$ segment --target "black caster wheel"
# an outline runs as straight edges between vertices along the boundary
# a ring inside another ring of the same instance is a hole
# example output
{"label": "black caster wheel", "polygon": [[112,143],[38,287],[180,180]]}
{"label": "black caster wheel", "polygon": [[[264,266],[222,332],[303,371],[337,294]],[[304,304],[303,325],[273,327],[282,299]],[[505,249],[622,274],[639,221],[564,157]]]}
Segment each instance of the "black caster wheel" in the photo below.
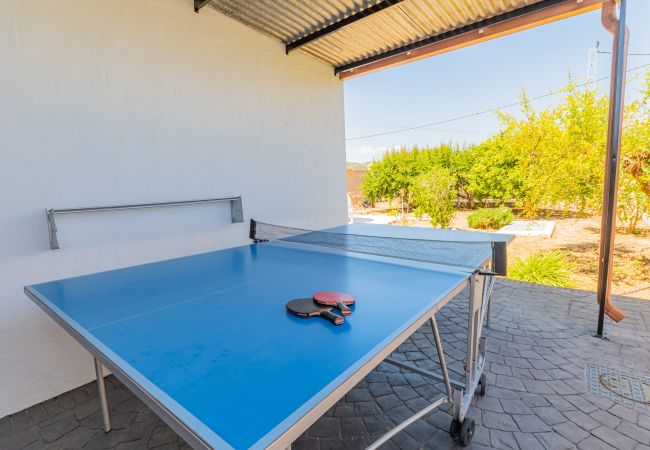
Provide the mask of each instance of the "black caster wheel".
{"label": "black caster wheel", "polygon": [[472,441],[475,429],[475,423],[473,419],[469,418],[465,418],[462,423],[454,419],[451,424],[450,429],[450,436],[462,446],[468,446]]}
{"label": "black caster wheel", "polygon": [[460,433],[461,424],[458,420],[454,419],[453,419],[451,423],[450,430],[449,432],[451,437],[455,442],[459,439]]}
{"label": "black caster wheel", "polygon": [[476,390],[476,394],[479,396],[485,396],[487,390],[487,386],[486,375],[482,374],[479,380]]}

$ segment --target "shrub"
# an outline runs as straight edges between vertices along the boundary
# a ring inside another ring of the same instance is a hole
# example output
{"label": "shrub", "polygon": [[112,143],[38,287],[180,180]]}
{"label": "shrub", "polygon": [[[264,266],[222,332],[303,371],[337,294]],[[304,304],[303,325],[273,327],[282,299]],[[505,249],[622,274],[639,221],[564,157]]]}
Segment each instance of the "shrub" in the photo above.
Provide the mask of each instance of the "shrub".
{"label": "shrub", "polygon": [[468,216],[468,224],[470,228],[487,229],[498,229],[508,224],[514,220],[514,216],[509,208],[480,208]]}
{"label": "shrub", "polygon": [[429,171],[416,177],[414,180],[410,190],[417,215],[428,214],[432,225],[444,227],[448,225],[454,214],[455,200],[458,192],[456,188],[456,179],[449,170],[441,167],[432,167]]}
{"label": "shrub", "polygon": [[570,274],[570,264],[566,256],[563,252],[555,251],[545,253],[541,252],[530,255],[523,259],[517,258],[509,269],[509,278],[516,280],[558,287],[571,287],[573,283]]}
{"label": "shrub", "polygon": [[633,234],[638,232],[638,225],[645,213],[650,210],[650,196],[646,194],[636,181],[624,175],[621,179],[619,186],[617,212],[617,216],[625,232]]}

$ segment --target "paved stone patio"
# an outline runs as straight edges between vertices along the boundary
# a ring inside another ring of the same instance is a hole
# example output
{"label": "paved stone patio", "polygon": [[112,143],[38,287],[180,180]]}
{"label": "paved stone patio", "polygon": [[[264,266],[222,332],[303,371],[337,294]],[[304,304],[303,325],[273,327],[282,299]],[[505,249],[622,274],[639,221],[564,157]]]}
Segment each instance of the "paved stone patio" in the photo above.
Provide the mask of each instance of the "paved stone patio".
{"label": "paved stone patio", "polygon": [[[493,325],[488,334],[488,387],[486,397],[476,399],[469,415],[476,420],[476,432],[471,448],[572,449],[650,449],[650,404],[629,408],[606,398],[587,393],[585,385],[585,367],[592,362],[650,375],[650,301],[620,298],[615,301],[629,316],[620,324],[606,323],[610,340],[599,340],[589,335],[595,326],[596,306],[593,293],[547,287],[499,279],[494,294]],[[94,382],[0,420],[0,448],[4,450],[53,448],[120,449],[176,449],[189,447],[113,377],[107,377],[107,385],[113,430],[107,434],[101,430],[101,417]],[[361,449],[394,425],[420,409],[441,392],[442,386],[382,363],[294,443],[293,449]],[[448,435],[451,418],[447,409],[440,409],[414,424],[383,447],[387,449],[458,448]],[[466,296],[461,295],[440,311],[438,320],[450,367],[458,378],[462,372],[465,346]],[[406,359],[424,368],[435,369],[437,357],[430,328],[425,326],[399,348],[397,358]]]}

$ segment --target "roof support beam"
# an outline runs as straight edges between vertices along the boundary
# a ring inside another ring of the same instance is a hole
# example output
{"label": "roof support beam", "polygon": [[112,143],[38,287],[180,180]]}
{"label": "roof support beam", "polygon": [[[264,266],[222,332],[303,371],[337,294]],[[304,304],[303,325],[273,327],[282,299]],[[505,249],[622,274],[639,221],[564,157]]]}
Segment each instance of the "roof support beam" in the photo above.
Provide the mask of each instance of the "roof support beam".
{"label": "roof support beam", "polygon": [[599,255],[599,265],[597,291],[597,300],[599,304],[599,310],[597,328],[593,335],[602,338],[606,337],[603,331],[605,314],[617,322],[623,319],[625,315],[622,311],[615,307],[611,301],[611,284],[615,233],[619,167],[624,101],[625,77],[629,36],[629,31],[625,25],[626,11],[626,0],[620,0],[619,18],[616,14],[616,7],[615,0],[610,0],[603,5],[602,16],[602,24],[613,36],[609,105],[607,144],[604,193],[603,198]]}
{"label": "roof support beam", "polygon": [[515,10],[465,26],[455,29],[379,54],[335,68],[335,74],[339,74],[341,79],[345,79],[451,51],[464,47],[576,15],[597,9],[607,0],[543,0]]}
{"label": "roof support beam", "polygon": [[316,40],[322,38],[366,17],[370,16],[394,5],[399,3],[404,0],[383,0],[378,3],[325,27],[287,44],[285,48],[287,54],[291,51],[295,50]]}
{"label": "roof support beam", "polygon": [[212,0],[194,0],[194,10],[197,14],[198,13],[200,9],[207,5]]}

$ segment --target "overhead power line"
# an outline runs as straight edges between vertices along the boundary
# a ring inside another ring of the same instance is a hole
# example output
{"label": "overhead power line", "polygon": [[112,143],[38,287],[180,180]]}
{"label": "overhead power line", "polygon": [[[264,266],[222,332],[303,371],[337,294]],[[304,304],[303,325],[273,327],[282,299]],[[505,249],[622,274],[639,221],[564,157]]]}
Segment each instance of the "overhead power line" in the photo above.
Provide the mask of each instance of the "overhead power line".
{"label": "overhead power line", "polygon": [[[459,116],[435,122],[408,127],[368,135],[346,138],[346,141],[358,140],[363,139],[399,133],[436,126],[485,114],[495,112],[499,110],[520,105],[520,101],[504,105],[503,105],[480,111]],[[530,98],[529,100],[533,101],[559,94],[555,91],[552,91],[546,94]],[[596,82],[602,81],[610,78],[608,75],[594,80],[578,84],[577,86],[584,86]],[[632,72],[650,66],[650,64],[645,64],[627,70],[626,73]]]}

